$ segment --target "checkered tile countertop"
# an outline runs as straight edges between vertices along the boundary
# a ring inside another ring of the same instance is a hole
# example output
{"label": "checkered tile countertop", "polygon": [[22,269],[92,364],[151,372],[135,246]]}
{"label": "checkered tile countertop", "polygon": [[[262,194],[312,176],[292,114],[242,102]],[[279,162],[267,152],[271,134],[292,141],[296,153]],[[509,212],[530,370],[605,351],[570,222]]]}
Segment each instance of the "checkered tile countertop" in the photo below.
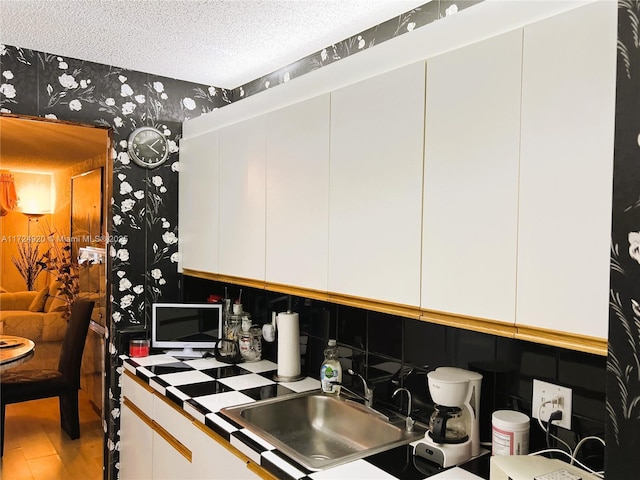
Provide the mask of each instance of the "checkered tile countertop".
{"label": "checkered tile countertop", "polygon": [[395,480],[399,479],[364,459],[354,461],[347,464],[317,472],[313,472],[298,464],[257,435],[245,429],[219,412],[223,407],[229,407],[264,399],[319,389],[321,384],[318,380],[308,377],[296,382],[275,382],[273,377],[277,370],[277,364],[267,360],[236,365],[225,364],[212,358],[190,359],[177,358],[166,354],[162,354],[139,358],[122,357],[124,368],[137,376],[155,390],[182,408],[187,413],[210,428],[255,462],[280,479],[292,480],[365,479],[384,479]]}

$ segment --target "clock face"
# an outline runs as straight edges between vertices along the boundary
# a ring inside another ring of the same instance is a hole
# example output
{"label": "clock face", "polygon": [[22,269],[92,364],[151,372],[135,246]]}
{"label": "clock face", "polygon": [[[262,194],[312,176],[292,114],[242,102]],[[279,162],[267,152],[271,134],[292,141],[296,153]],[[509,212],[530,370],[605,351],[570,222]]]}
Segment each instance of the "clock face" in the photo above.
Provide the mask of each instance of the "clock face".
{"label": "clock face", "polygon": [[169,152],[167,140],[159,130],[151,127],[142,127],[133,131],[129,137],[128,146],[129,153],[133,161],[139,165],[148,168],[153,168],[159,166],[167,160]]}

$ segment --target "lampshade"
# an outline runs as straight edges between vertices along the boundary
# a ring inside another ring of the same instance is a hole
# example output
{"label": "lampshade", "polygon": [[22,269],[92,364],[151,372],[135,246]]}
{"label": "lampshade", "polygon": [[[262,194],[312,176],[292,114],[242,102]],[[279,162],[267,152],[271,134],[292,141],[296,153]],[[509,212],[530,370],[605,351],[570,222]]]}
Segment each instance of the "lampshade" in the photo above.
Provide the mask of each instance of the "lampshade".
{"label": "lampshade", "polygon": [[39,215],[48,214],[53,212],[55,190],[53,184],[53,175],[49,173],[14,172],[16,183],[16,189],[18,197],[18,207],[21,212],[27,215]]}

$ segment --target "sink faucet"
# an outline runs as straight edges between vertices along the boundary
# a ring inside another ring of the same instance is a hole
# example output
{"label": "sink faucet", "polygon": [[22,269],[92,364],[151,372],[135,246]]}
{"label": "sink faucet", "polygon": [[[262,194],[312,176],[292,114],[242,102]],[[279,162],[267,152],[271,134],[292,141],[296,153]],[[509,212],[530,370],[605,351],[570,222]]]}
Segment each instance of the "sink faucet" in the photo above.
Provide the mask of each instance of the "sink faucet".
{"label": "sink faucet", "polygon": [[363,389],[364,395],[362,396],[364,403],[366,407],[371,407],[373,398],[373,390],[369,388],[369,387],[364,377],[350,369],[346,370],[350,375],[359,377],[362,381],[363,385]]}
{"label": "sink faucet", "polygon": [[406,430],[412,433],[415,422],[411,417],[411,408],[412,400],[411,393],[405,386],[400,388],[396,389],[392,395],[392,398],[395,398],[398,393],[402,391],[406,392],[408,399],[408,405],[406,423]]}

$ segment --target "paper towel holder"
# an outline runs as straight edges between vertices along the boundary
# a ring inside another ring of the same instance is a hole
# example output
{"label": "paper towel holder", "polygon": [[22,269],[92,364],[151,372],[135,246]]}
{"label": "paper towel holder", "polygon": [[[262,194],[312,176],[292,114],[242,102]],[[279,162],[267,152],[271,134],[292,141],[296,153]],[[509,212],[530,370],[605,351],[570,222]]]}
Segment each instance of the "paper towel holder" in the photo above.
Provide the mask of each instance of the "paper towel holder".
{"label": "paper towel holder", "polygon": [[[280,373],[281,368],[279,367],[277,371],[273,374],[273,379],[278,382],[295,382],[301,380],[307,376],[302,373],[300,366],[299,349],[299,332],[297,336],[296,334],[298,344],[296,346],[298,350],[298,367],[297,369],[299,373],[294,375],[284,375]],[[271,331],[277,331],[279,330],[276,312],[274,311],[272,314]],[[282,312],[282,314],[292,314],[290,307],[286,312]],[[280,353],[281,344],[279,342],[278,347],[278,352]],[[280,358],[278,358],[278,362],[280,362]],[[295,326],[299,329],[298,325]],[[268,325],[270,324],[266,324],[265,327]],[[263,331],[264,333],[264,326]]]}

